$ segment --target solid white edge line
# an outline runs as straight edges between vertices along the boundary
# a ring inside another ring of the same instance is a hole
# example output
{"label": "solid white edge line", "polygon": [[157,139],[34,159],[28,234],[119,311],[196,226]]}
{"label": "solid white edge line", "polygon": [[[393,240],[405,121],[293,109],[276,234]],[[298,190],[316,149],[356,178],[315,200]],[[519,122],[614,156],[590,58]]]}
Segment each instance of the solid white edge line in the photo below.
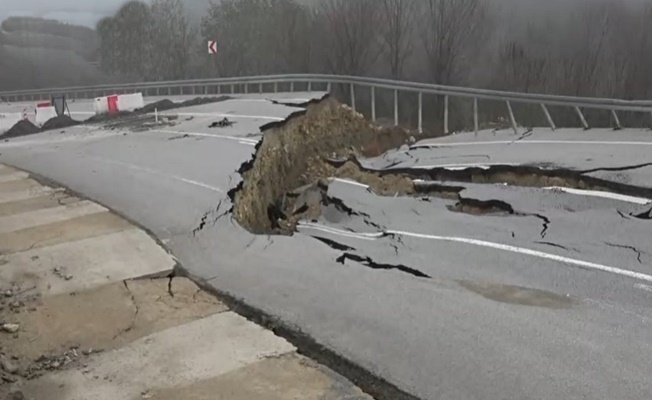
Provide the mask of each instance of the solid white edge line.
{"label": "solid white edge line", "polygon": [[637,272],[561,256],[530,249],[497,243],[480,240],[458,237],[451,237],[434,235],[422,234],[412,232],[389,230],[384,233],[371,233],[373,234],[345,232],[341,230],[312,223],[301,223],[298,225],[334,234],[366,240],[375,240],[381,237],[385,234],[390,234],[423,239],[451,242],[467,244],[499,250],[545,259],[583,268],[605,272],[647,282],[652,283],[652,276]]}
{"label": "solid white edge line", "polygon": [[412,149],[417,148],[446,147],[474,146],[479,145],[495,145],[512,144],[516,145],[531,144],[568,144],[591,145],[637,145],[652,146],[652,142],[602,141],[583,141],[561,140],[524,140],[522,141],[497,141],[475,142],[453,143],[423,143],[421,144],[417,143],[411,146]]}
{"label": "solid white edge line", "polygon": [[577,189],[561,187],[545,187],[544,190],[557,190],[576,195],[585,196],[597,197],[615,200],[637,204],[642,205],[647,205],[652,203],[652,199],[623,195],[609,192],[595,191]]}
{"label": "solid white edge line", "polygon": [[223,193],[222,189],[197,181],[189,179],[166,173],[145,167],[135,165],[121,162],[113,160],[106,159],[94,156],[90,156],[88,157],[105,163],[112,164],[135,170],[141,171],[155,175],[164,176],[176,180],[189,184],[204,188],[219,193]]}

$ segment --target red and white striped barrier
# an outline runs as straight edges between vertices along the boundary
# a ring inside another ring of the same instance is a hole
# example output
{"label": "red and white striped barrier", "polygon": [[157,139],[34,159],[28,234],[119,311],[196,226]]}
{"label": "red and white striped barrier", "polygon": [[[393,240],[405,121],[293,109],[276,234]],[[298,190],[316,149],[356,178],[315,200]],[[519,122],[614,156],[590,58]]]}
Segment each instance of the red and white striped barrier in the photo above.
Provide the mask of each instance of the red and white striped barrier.
{"label": "red and white striped barrier", "polygon": [[142,93],[134,93],[136,94],[114,95],[96,98],[94,102],[94,109],[96,114],[116,113],[122,111],[132,111],[144,107],[144,101]]}

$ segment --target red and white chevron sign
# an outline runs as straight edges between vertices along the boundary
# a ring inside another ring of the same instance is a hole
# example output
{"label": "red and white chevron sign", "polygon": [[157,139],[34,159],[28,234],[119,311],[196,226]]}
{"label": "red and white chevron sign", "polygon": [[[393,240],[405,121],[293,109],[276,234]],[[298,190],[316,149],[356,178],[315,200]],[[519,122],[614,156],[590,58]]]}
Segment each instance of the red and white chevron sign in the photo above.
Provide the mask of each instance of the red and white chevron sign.
{"label": "red and white chevron sign", "polygon": [[215,54],[217,54],[217,45],[216,41],[212,40],[210,41],[208,41],[208,53],[212,55]]}

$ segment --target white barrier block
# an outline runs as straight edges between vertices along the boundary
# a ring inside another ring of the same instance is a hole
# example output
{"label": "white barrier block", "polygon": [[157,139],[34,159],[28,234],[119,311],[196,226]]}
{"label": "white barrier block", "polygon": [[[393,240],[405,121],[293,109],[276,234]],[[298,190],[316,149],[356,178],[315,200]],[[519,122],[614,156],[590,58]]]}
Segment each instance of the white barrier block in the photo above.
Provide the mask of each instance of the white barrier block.
{"label": "white barrier block", "polygon": [[94,103],[94,110],[96,115],[108,113],[109,110],[108,105],[108,97],[101,97],[99,98],[95,98]]}
{"label": "white barrier block", "polygon": [[52,106],[48,107],[38,107],[36,111],[36,125],[41,126],[51,119],[57,117],[56,109]]}
{"label": "white barrier block", "polygon": [[18,122],[23,119],[22,113],[0,113],[0,135],[4,133],[10,129]]}
{"label": "white barrier block", "polygon": [[144,107],[144,101],[142,93],[137,93],[133,94],[119,95],[118,98],[118,111],[133,111],[140,108]]}

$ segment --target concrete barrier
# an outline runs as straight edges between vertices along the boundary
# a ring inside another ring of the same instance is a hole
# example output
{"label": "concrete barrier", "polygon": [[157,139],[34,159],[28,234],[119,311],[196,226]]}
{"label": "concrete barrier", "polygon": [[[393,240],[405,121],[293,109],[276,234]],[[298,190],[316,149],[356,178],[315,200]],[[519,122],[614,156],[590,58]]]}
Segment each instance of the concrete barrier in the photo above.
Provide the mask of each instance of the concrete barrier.
{"label": "concrete barrier", "polygon": [[4,133],[10,129],[18,122],[23,119],[22,113],[0,113],[0,135]]}
{"label": "concrete barrier", "polygon": [[56,109],[52,106],[44,107],[39,106],[36,110],[36,125],[41,126],[51,119],[57,117]]}
{"label": "concrete barrier", "polygon": [[97,115],[117,111],[132,111],[144,107],[144,99],[142,93],[134,93],[136,94],[117,95],[117,110],[112,109],[113,102],[110,98],[116,96],[108,96],[96,98],[94,102],[94,110]]}
{"label": "concrete barrier", "polygon": [[109,110],[108,105],[108,97],[102,97],[98,98],[95,98],[94,103],[94,110],[96,115],[98,115],[108,113]]}
{"label": "concrete barrier", "polygon": [[118,96],[118,111],[133,111],[140,108],[144,107],[144,101],[142,93],[137,93],[133,94],[122,95]]}

